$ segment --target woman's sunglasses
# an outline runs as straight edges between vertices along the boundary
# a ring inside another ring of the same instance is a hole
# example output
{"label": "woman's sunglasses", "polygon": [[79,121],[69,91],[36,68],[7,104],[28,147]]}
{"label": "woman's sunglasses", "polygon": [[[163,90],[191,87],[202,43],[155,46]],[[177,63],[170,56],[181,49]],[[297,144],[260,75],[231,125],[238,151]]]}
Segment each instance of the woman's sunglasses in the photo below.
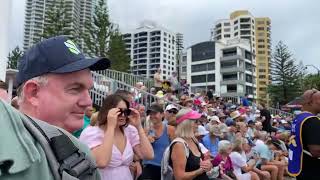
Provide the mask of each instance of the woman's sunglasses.
{"label": "woman's sunglasses", "polygon": [[129,109],[120,109],[120,113],[119,116],[125,115],[123,116],[127,117],[131,114],[131,110]]}

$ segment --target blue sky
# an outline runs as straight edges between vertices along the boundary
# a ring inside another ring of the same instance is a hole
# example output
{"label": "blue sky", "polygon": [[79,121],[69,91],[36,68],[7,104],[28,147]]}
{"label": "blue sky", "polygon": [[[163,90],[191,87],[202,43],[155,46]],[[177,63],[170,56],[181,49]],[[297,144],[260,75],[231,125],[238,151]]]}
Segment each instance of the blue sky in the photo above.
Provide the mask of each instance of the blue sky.
{"label": "blue sky", "polygon": [[[124,32],[136,28],[139,23],[144,20],[152,20],[174,32],[180,32],[184,34],[185,42],[185,48],[199,42],[209,40],[210,36],[210,29],[213,25],[215,21],[219,19],[228,18],[230,13],[235,10],[245,9],[250,11],[255,17],[270,17],[272,22],[272,40],[273,46],[280,40],[287,44],[290,50],[298,61],[302,61],[306,64],[313,64],[320,68],[320,9],[320,1],[316,0],[108,0],[108,7],[110,12],[110,16],[113,22],[119,24],[121,31]],[[23,36],[24,10],[25,5],[24,0],[13,0],[13,4],[12,23],[9,25],[12,30],[10,36],[10,49],[18,45],[22,46]],[[307,69],[311,72],[315,72],[315,70]]]}

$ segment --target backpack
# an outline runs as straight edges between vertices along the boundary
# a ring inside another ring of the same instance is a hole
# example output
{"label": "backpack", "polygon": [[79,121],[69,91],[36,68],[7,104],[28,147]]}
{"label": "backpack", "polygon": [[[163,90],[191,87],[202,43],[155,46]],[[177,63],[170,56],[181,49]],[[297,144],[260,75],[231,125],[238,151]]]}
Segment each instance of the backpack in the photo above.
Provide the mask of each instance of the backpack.
{"label": "backpack", "polygon": [[46,155],[47,160],[51,171],[55,180],[95,180],[96,178],[94,173],[97,169],[94,161],[83,152],[77,148],[67,135],[55,126],[50,125],[45,122],[39,120],[33,119],[28,116],[26,116],[30,119],[22,118],[24,126],[40,144]]}
{"label": "backpack", "polygon": [[171,156],[172,145],[178,142],[182,143],[184,145],[186,158],[190,157],[189,156],[189,148],[186,142],[181,138],[175,138],[165,150],[163,156],[161,163],[161,180],[174,180],[173,169],[170,165],[169,160],[170,162]]}

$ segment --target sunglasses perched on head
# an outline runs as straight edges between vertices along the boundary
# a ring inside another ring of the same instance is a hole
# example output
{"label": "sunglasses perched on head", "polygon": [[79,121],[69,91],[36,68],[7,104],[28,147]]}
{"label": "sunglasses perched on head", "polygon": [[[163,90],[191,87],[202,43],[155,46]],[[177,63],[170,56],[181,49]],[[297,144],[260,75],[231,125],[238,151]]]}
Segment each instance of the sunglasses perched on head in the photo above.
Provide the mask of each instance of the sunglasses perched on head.
{"label": "sunglasses perched on head", "polygon": [[127,117],[128,116],[131,114],[131,110],[129,109],[120,109],[120,113],[119,116],[123,115]]}

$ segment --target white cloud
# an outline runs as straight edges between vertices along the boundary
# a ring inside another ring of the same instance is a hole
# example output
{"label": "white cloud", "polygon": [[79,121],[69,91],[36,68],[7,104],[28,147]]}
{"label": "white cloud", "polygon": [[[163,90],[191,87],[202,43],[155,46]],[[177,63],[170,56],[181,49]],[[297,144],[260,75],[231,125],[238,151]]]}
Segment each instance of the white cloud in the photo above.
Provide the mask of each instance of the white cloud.
{"label": "white cloud", "polygon": [[[210,29],[216,20],[227,18],[232,11],[242,9],[247,9],[256,17],[266,16],[271,18],[272,24],[272,35],[273,45],[281,40],[287,44],[289,48],[298,60],[303,60],[305,64],[313,64],[320,67],[320,55],[316,53],[320,48],[320,20],[319,22],[320,13],[319,9],[320,5],[320,1],[316,0],[218,0],[125,0],[107,0],[112,21],[119,24],[121,31],[127,31],[136,28],[139,23],[144,20],[154,20],[159,24],[174,32],[180,32],[184,34],[185,42],[185,48],[198,42],[208,40],[210,36]],[[22,42],[23,34],[23,15],[24,13],[22,0],[14,0],[14,10],[15,16],[14,29],[12,37],[13,43]]]}

